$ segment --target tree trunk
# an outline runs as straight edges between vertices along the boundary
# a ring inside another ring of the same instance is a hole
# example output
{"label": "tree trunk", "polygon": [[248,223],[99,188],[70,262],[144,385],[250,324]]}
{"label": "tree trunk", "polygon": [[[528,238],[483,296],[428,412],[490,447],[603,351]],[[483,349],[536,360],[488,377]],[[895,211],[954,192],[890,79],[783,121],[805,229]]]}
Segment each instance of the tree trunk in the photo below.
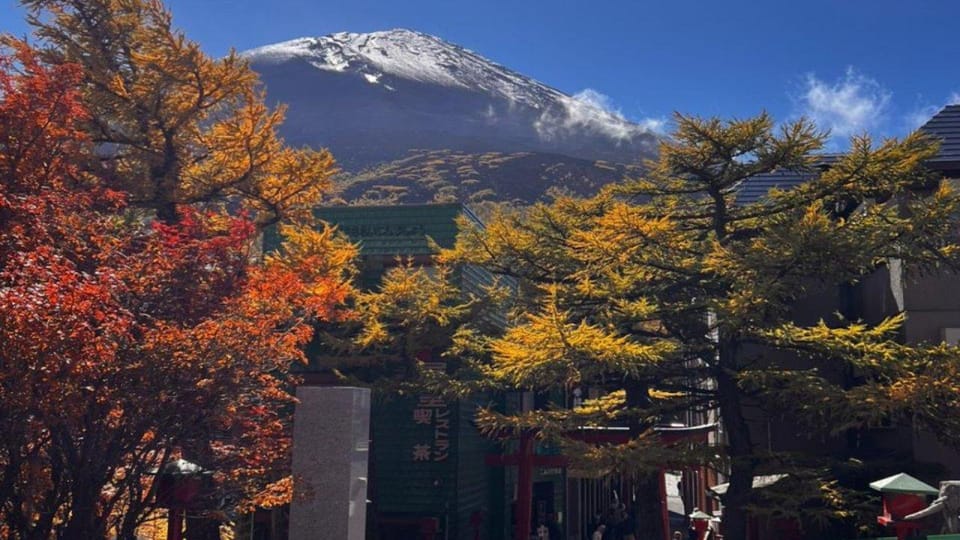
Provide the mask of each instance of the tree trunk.
{"label": "tree trunk", "polygon": [[[660,470],[649,471],[645,470],[638,473],[636,494],[637,498],[633,527],[637,535],[637,540],[662,540],[666,537],[666,533],[663,529],[663,514],[666,510],[664,501],[661,497],[660,486],[662,474]],[[650,403],[648,385],[641,381],[627,381],[625,385],[627,407],[633,409],[640,409],[649,407]],[[637,437],[650,427],[632,415],[629,424],[631,437]],[[626,494],[621,494],[623,499],[627,499]]]}
{"label": "tree trunk", "polygon": [[176,204],[172,202],[164,202],[156,206],[156,216],[159,221],[169,224],[175,223],[178,221],[179,217],[177,213]]}
{"label": "tree trunk", "polygon": [[74,489],[72,495],[73,499],[70,510],[70,516],[66,526],[58,536],[59,540],[89,540],[105,537],[105,529],[102,517],[98,515],[96,504],[98,498],[96,493],[86,493],[87,490],[78,490]]}
{"label": "tree trunk", "polygon": [[185,540],[220,540],[220,525],[218,521],[201,517],[191,517],[188,515],[186,522]]}
{"label": "tree trunk", "polygon": [[637,478],[637,502],[635,519],[632,525],[636,535],[637,540],[663,540],[667,537],[663,527],[663,513],[664,509],[660,491],[661,473],[657,472],[642,473]]}
{"label": "tree trunk", "polygon": [[747,540],[747,516],[745,507],[749,502],[756,463],[754,457],[749,428],[743,414],[741,399],[735,376],[735,352],[733,346],[725,347],[721,346],[721,368],[717,377],[717,394],[721,417],[726,435],[730,465],[729,486],[726,493],[721,497],[724,507],[722,525],[722,530],[725,540]]}

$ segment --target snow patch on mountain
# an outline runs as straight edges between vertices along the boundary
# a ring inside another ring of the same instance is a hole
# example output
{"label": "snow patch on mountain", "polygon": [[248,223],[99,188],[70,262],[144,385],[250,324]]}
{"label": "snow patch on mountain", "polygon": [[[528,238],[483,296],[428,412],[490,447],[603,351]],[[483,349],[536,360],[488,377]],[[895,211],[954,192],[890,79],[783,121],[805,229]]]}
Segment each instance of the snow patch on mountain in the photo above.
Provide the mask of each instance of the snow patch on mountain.
{"label": "snow patch on mountain", "polygon": [[342,72],[353,72],[377,77],[385,75],[431,84],[458,87],[493,94],[538,108],[551,99],[562,94],[549,87],[488,60],[466,49],[426,34],[402,29],[363,34],[343,32],[316,38],[302,38],[258,48],[242,53],[246,58],[260,62],[281,62],[294,58],[305,59],[319,69]]}

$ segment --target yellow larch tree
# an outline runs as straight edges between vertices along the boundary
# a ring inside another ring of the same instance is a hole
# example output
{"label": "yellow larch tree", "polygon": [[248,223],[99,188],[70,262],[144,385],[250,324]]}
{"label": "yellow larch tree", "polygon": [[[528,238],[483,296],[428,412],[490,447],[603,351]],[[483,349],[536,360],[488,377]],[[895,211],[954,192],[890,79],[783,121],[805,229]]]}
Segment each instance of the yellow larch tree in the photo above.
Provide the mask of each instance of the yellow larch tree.
{"label": "yellow larch tree", "polygon": [[267,106],[256,75],[235,51],[217,60],[206,55],[198,45],[172,26],[172,16],[158,0],[23,0],[49,61],[82,65],[84,102],[90,112],[89,129],[93,141],[99,145],[98,162],[90,166],[109,175],[113,187],[132,193],[132,203],[153,210],[161,221],[176,221],[176,205],[228,200],[248,210],[261,225],[284,219],[309,219],[313,208],[329,190],[335,168],[332,156],[326,150],[296,149],[286,146],[276,131],[284,119],[284,108]]}
{"label": "yellow larch tree", "polygon": [[[817,163],[826,136],[803,119],[777,128],[766,114],[751,119],[726,121],[677,115],[675,132],[661,143],[659,156],[643,178],[615,185],[588,201],[569,198],[495,216],[484,230],[467,230],[447,260],[479,265],[518,280],[525,307],[503,335],[473,340],[489,359],[488,376],[508,384],[539,391],[589,386],[607,389],[607,395],[573,410],[535,411],[517,416],[481,411],[480,422],[489,429],[530,428],[566,447],[576,466],[648,475],[666,465],[708,464],[729,475],[729,489],[722,495],[725,538],[746,539],[747,511],[799,518],[806,525],[849,515],[822,458],[767,452],[750,428],[757,411],[793,424],[810,436],[832,437],[884,423],[910,422],[954,442],[960,393],[954,377],[960,367],[960,352],[946,345],[908,346],[898,340],[899,315],[871,324],[843,317],[843,307],[826,301],[895,261],[914,272],[952,270],[957,264],[960,197],[922,164],[936,153],[936,145],[918,135],[875,143],[867,137],[854,137],[848,152],[826,168]],[[664,448],[655,431],[658,423],[682,420],[688,411],[716,411],[724,432],[716,447],[698,444]],[[796,473],[792,503],[754,507],[753,476],[788,470]],[[742,189],[755,175],[790,170],[807,180],[788,190],[774,190],[755,200],[737,200]],[[632,440],[626,445],[594,446],[567,436],[581,426],[629,425]],[[654,496],[641,499],[636,532],[643,540],[663,538],[655,486],[647,486]],[[811,321],[803,306],[830,304]]]}

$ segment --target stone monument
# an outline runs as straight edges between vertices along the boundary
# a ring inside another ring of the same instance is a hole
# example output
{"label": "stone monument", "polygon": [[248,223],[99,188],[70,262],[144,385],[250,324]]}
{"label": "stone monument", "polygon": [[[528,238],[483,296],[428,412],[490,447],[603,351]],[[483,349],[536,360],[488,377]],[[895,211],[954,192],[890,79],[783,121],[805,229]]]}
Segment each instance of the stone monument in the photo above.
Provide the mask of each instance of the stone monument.
{"label": "stone monument", "polygon": [[294,498],[290,510],[290,540],[336,539],[341,540],[363,540],[365,535],[370,407],[370,389],[348,387],[300,386],[297,390],[298,403],[295,410],[293,452]]}

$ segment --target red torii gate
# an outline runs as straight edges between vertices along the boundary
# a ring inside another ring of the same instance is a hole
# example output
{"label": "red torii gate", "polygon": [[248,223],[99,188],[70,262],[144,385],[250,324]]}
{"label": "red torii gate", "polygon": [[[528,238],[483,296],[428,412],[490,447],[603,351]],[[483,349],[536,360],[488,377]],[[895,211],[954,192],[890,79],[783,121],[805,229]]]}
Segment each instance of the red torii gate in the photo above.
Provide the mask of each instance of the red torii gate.
{"label": "red torii gate", "polygon": [[[569,464],[566,457],[557,455],[543,456],[535,454],[535,430],[525,430],[520,434],[518,451],[508,455],[487,455],[484,462],[489,466],[518,466],[518,480],[514,539],[525,540],[530,537],[533,499],[533,471],[535,467],[565,467]],[[697,426],[658,426],[654,428],[665,445],[675,444],[682,441],[706,442],[707,435],[718,427],[716,423]],[[584,428],[567,435],[572,438],[592,443],[626,444],[630,439],[629,429]],[[665,468],[661,468],[659,476],[659,485],[662,513],[664,540],[669,540],[669,517],[668,513],[665,477]]]}
{"label": "red torii gate", "polygon": [[520,434],[518,450],[514,454],[504,455],[488,455],[485,459],[486,464],[490,466],[518,466],[517,504],[516,509],[515,538],[528,539],[530,535],[532,512],[533,484],[532,480],[534,467],[566,467],[568,460],[563,456],[554,455],[548,456],[539,456],[534,454],[535,444],[535,432],[526,429]]}

